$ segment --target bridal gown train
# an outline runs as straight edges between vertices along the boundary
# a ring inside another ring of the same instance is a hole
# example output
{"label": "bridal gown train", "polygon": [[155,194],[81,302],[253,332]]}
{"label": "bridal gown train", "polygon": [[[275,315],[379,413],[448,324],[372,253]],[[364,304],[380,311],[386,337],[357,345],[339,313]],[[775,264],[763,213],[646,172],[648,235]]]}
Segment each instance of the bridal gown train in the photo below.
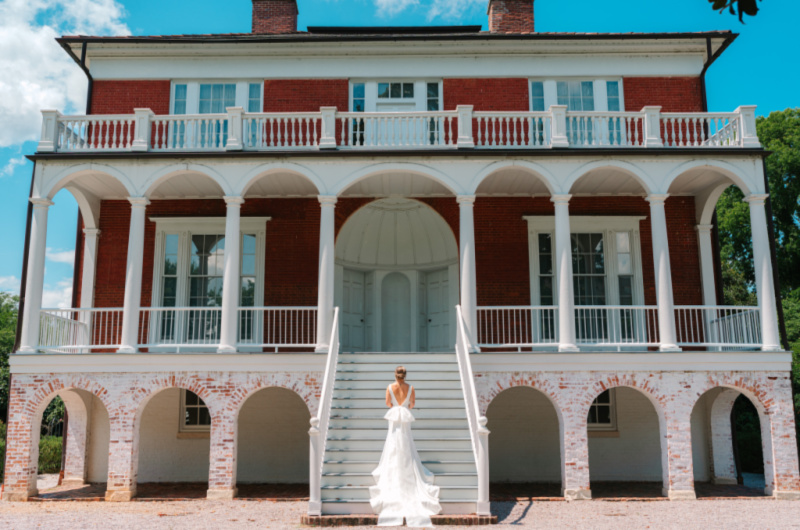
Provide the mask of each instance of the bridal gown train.
{"label": "bridal gown train", "polygon": [[376,482],[375,486],[370,487],[370,502],[374,512],[379,514],[378,526],[401,526],[405,517],[408,527],[433,527],[430,516],[441,512],[439,501],[439,487],[433,485],[434,475],[422,465],[410,428],[414,418],[408,407],[408,400],[414,388],[409,388],[408,394],[402,405],[398,404],[394,392],[390,391],[393,406],[387,413],[384,418],[389,421],[389,430],[378,467],[372,473]]}

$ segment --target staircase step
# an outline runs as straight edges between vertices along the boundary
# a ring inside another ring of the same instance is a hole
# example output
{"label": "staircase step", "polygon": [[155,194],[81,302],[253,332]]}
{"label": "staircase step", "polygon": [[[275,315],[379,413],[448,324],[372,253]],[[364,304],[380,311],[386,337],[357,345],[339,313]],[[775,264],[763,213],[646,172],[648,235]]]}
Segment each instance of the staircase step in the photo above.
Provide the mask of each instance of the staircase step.
{"label": "staircase step", "polygon": [[[336,381],[362,381],[366,380],[373,381],[379,381],[385,386],[393,382],[393,378],[390,373],[386,374],[385,370],[372,370],[342,369],[337,367]],[[460,381],[459,371],[454,371],[418,371],[408,378],[408,382],[413,385],[420,381]]]}
{"label": "staircase step", "polygon": [[[473,450],[470,438],[454,439],[447,439],[439,438],[437,439],[420,439],[415,441],[417,448],[420,452],[444,449],[469,451]],[[386,440],[377,438],[373,439],[356,439],[334,440],[329,438],[326,443],[326,447],[330,450],[340,449],[357,451],[362,450],[374,450],[381,451]]]}
{"label": "staircase step", "polygon": [[[371,461],[378,462],[382,451],[382,446],[370,449],[351,449],[331,448],[326,450],[326,459],[338,461]],[[474,454],[471,447],[468,449],[458,449],[418,448],[419,455],[423,461],[433,460],[444,461],[456,460],[463,461],[474,459]]]}
{"label": "staircase step", "polygon": [[[365,486],[325,486],[321,487],[322,499],[325,502],[335,499],[350,500],[364,500],[368,501],[370,498],[369,487]],[[465,500],[475,502],[477,498],[477,486],[440,486],[440,500],[453,502],[454,501]]]}
{"label": "staircase step", "polygon": [[[364,390],[384,392],[389,384],[394,382],[388,378],[384,380],[337,380],[335,386],[335,390]],[[462,388],[460,378],[450,380],[423,380],[415,379],[413,385],[417,392],[435,390],[458,390],[460,393]]]}
{"label": "staircase step", "polygon": [[[334,472],[324,472],[322,478],[322,486],[363,486],[368,487],[376,484],[372,473],[356,472],[340,473]],[[449,473],[435,473],[435,477],[434,484],[440,486],[468,486],[477,487],[477,473],[468,473],[451,472]]]}
{"label": "staircase step", "polygon": [[[363,438],[386,440],[387,430],[385,425],[380,428],[345,428],[337,427],[328,429],[328,439]],[[463,425],[458,427],[439,427],[431,426],[428,429],[415,427],[413,433],[415,440],[429,438],[433,437],[438,438],[457,438],[470,439],[470,432]]]}
{"label": "staircase step", "polygon": [[[378,466],[378,457],[374,460],[330,461],[325,462],[323,468],[323,472],[342,472],[344,471],[370,473]],[[476,472],[476,467],[473,460],[445,460],[443,461],[424,461],[423,465],[435,474],[454,472],[472,473]]]}
{"label": "staircase step", "polygon": [[[341,415],[337,417],[331,417],[329,429],[362,429],[387,431],[388,423],[382,416],[378,417],[369,417],[358,415],[351,417],[346,417]],[[412,433],[421,430],[440,428],[447,429],[469,429],[464,418],[423,418],[416,414],[416,420],[412,425]]]}
{"label": "staircase step", "polygon": [[[332,408],[343,407],[365,409],[374,409],[381,408],[388,410],[385,400],[386,398],[382,396],[368,398],[336,397],[332,398]],[[464,408],[465,404],[463,397],[457,398],[432,398],[424,399],[418,398],[420,403],[424,403],[425,407],[416,408],[412,409],[412,413],[418,410],[429,409],[441,409]]]}
{"label": "staircase step", "polygon": [[405,366],[415,364],[434,362],[457,362],[454,352],[446,353],[431,353],[425,352],[403,353],[358,353],[340,352],[339,358],[339,362],[379,362]]}
{"label": "staircase step", "polygon": [[[359,399],[376,398],[385,399],[385,388],[381,389],[359,389],[343,388],[338,386],[334,388],[333,397],[336,399]],[[428,388],[418,388],[414,384],[416,400],[429,399],[461,399],[463,402],[463,392],[460,388],[446,389],[440,388],[436,389]]]}
{"label": "staircase step", "polygon": [[[364,372],[376,372],[388,374],[389,378],[394,378],[394,371],[396,367],[396,363],[366,362],[354,362],[350,363],[346,362],[339,362],[337,372],[345,372],[351,370],[356,370]],[[424,372],[453,372],[458,373],[458,366],[455,362],[437,363],[432,362],[430,363],[420,363],[418,364],[408,363],[404,365],[407,370],[409,380],[413,379],[415,370],[419,373]]]}

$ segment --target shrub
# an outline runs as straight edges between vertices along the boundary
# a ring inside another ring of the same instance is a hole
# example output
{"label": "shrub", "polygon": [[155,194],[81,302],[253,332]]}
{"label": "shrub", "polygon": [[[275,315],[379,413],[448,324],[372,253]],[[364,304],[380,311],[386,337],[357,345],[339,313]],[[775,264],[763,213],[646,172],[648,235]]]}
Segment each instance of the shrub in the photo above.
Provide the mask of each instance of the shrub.
{"label": "shrub", "polygon": [[56,473],[60,472],[62,456],[62,438],[54,436],[42,436],[39,445],[39,474],[45,474]]}
{"label": "shrub", "polygon": [[0,482],[2,482],[4,477],[5,454],[6,438],[6,427],[4,423],[0,420]]}

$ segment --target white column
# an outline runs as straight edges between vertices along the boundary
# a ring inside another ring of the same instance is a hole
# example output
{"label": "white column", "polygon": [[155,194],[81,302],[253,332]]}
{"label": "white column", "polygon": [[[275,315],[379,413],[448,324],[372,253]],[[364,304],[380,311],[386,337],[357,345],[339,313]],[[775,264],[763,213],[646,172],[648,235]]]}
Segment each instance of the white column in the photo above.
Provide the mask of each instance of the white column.
{"label": "white column", "polygon": [[327,352],[332,329],[334,301],[334,279],[335,221],[335,206],[337,202],[337,196],[318,196],[321,207],[319,264],[318,301],[317,330],[317,352]]}
{"label": "white column", "polygon": [[240,287],[239,283],[240,273],[240,217],[241,205],[245,202],[242,197],[225,196],[224,198],[227,207],[226,220],[223,282],[221,326],[219,353],[233,353],[237,352],[238,310]]}
{"label": "white column", "polygon": [[121,342],[119,353],[137,353],[138,331],[140,311],[143,258],[145,215],[146,208],[150,203],[145,197],[130,197],[131,209],[130,225],[125,284],[125,288]]}
{"label": "white column", "polygon": [[460,236],[459,240],[460,254],[460,302],[462,313],[472,347],[477,343],[477,299],[476,276],[476,262],[474,228],[474,208],[475,196],[458,196],[457,201],[460,208]]}
{"label": "white column", "polygon": [[696,228],[698,236],[698,240],[700,259],[704,306],[717,306],[716,289],[716,280],[714,271],[713,248],[711,233],[713,229],[713,225],[697,225]]}
{"label": "white column", "polygon": [[657,302],[661,351],[681,351],[677,344],[672,283],[665,210],[665,201],[668,197],[667,193],[657,195],[649,195],[646,200],[650,203],[651,217],[652,242],[654,259]]}
{"label": "white column", "polygon": [[96,268],[97,250],[98,240],[100,233],[100,229],[94,229],[86,228],[83,230],[84,236],[84,243],[82,261],[82,270],[81,289],[80,308],[92,308],[94,303],[95,274]]}
{"label": "white column", "polygon": [[572,195],[554,195],[550,198],[555,207],[555,233],[556,269],[558,290],[559,352],[574,352],[579,350],[576,344],[574,295],[571,244],[571,235],[568,204]]}
{"label": "white column", "polygon": [[750,205],[750,212],[757,294],[760,311],[762,335],[762,351],[781,351],[774,283],[770,249],[770,236],[767,223],[765,204],[768,195],[751,195],[743,199]]}
{"label": "white column", "polygon": [[43,198],[34,198],[30,200],[33,205],[26,282],[26,289],[19,353],[35,353],[38,347],[40,315],[42,301],[45,261],[48,211],[53,202]]}

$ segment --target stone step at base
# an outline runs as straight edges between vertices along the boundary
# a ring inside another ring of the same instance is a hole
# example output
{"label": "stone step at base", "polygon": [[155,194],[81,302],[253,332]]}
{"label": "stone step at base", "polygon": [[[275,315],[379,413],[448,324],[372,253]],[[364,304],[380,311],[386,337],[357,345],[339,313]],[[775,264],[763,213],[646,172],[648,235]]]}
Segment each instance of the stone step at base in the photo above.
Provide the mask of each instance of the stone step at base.
{"label": "stone step at base", "polygon": [[[350,515],[334,515],[312,516],[304,515],[301,519],[301,524],[314,527],[364,526],[377,526],[378,520],[378,515],[361,515],[354,514]],[[454,515],[440,515],[432,516],[431,519],[434,526],[480,526],[497,524],[498,520],[498,516],[494,515],[485,516],[471,515],[467,514],[463,515]]]}

